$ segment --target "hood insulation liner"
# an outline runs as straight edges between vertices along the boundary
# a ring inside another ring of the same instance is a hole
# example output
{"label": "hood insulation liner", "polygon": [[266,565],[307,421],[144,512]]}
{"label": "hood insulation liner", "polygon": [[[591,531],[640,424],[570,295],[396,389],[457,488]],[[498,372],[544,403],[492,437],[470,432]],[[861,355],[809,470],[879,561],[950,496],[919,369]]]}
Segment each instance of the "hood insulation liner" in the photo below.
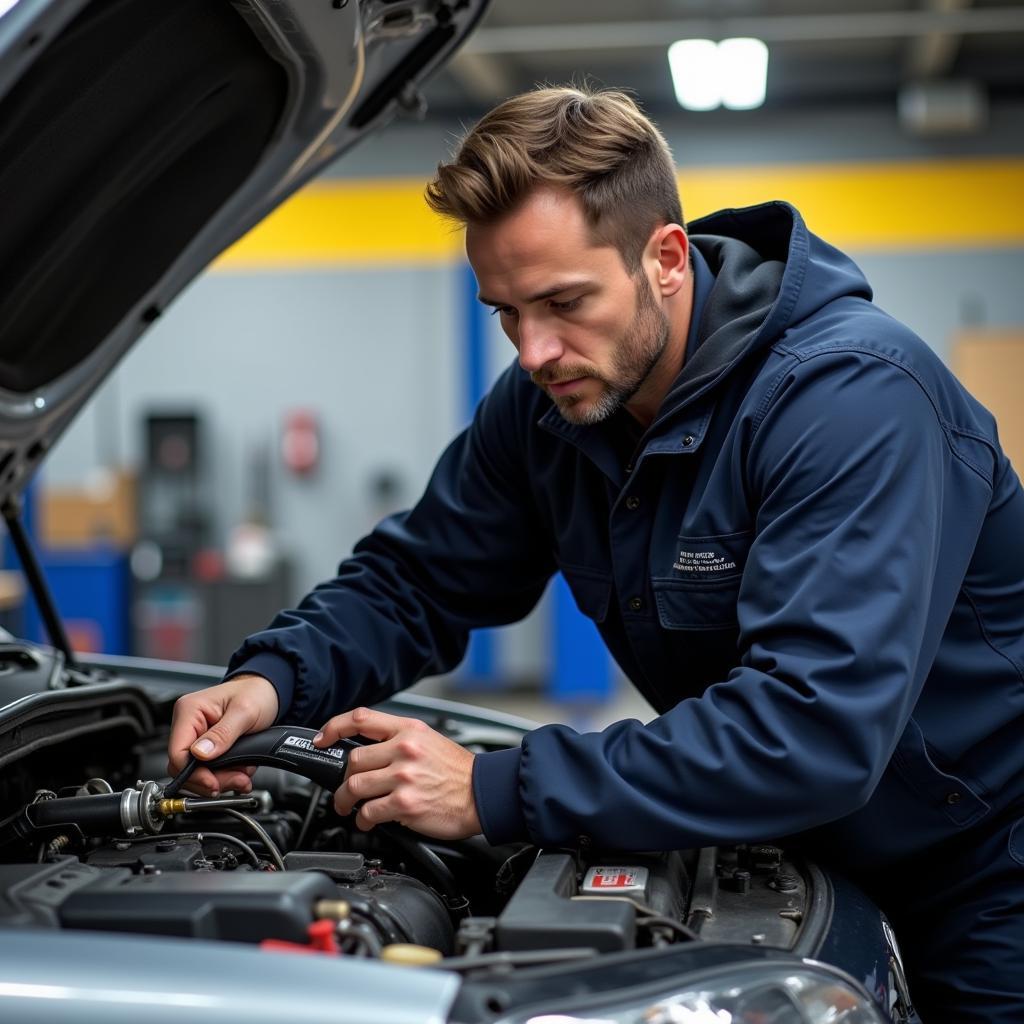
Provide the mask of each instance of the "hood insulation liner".
{"label": "hood insulation liner", "polygon": [[97,0],[68,25],[0,104],[0,387],[23,394],[48,383],[85,358],[147,293],[211,217],[248,176],[270,140],[287,100],[288,78],[228,3],[217,0]]}

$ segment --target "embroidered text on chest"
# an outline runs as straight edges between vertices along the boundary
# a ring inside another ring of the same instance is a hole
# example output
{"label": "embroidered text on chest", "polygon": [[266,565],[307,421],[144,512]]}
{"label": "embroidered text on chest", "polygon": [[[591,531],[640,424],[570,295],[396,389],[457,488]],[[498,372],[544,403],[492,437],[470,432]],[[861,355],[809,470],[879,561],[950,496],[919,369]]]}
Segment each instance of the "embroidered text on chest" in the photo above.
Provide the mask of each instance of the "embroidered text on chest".
{"label": "embroidered text on chest", "polygon": [[712,574],[735,570],[738,564],[715,548],[706,549],[680,549],[677,560],[673,565],[673,569],[682,572],[691,573]]}

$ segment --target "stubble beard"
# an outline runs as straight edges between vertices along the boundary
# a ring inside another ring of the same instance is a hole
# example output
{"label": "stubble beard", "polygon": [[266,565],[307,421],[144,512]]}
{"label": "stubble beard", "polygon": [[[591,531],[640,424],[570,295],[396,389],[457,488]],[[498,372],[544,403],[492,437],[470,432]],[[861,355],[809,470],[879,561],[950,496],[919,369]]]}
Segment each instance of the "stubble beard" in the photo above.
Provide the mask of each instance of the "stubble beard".
{"label": "stubble beard", "polygon": [[564,419],[571,424],[586,426],[597,424],[611,417],[637,393],[663,354],[669,341],[670,327],[668,317],[655,301],[648,281],[643,276],[637,279],[637,309],[614,354],[612,371],[609,375],[597,373],[592,367],[565,367],[555,379],[547,378],[545,384],[586,376],[603,384],[597,398],[585,403],[581,394],[550,396]]}

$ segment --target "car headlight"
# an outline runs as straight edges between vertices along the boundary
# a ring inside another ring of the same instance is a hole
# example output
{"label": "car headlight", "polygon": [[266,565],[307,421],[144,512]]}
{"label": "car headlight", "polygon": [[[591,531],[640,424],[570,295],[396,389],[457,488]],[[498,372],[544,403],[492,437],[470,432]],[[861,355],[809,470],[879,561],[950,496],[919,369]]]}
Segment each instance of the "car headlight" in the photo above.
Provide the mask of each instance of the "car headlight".
{"label": "car headlight", "polygon": [[605,994],[601,1004],[579,1005],[560,1013],[536,1015],[519,1019],[516,1024],[890,1024],[863,989],[845,975],[825,966],[805,961],[789,967],[778,963],[750,964],[702,974],[700,980],[676,991],[648,997],[633,996],[628,1002],[612,1003]]}

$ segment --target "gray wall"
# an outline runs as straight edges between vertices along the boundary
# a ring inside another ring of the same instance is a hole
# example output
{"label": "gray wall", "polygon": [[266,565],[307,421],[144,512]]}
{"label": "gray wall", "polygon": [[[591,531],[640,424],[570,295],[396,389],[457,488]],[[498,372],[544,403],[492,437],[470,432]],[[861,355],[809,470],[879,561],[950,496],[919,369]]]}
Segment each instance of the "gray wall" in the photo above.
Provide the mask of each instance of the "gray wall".
{"label": "gray wall", "polygon": [[403,477],[407,499],[421,490],[437,453],[457,427],[454,272],[435,270],[255,275],[209,274],[192,285],[125,359],[93,403],[56,446],[44,472],[46,482],[73,484],[99,462],[139,464],[144,413],[196,407],[203,415],[210,458],[216,530],[219,537],[247,514],[250,485],[247,474],[252,451],[261,444],[277,445],[285,412],[300,407],[316,411],[321,423],[322,459],[320,470],[308,479],[290,476],[276,456],[272,458],[272,520],[297,563],[298,584],[303,590],[326,575],[371,523],[375,509],[367,491],[372,475],[384,467]]}
{"label": "gray wall", "polygon": [[950,335],[965,326],[1024,326],[1024,291],[1020,288],[1024,277],[1024,248],[1000,251],[959,250],[954,252],[902,254],[894,253],[853,253],[874,288],[876,304],[909,325],[944,358],[948,357]]}

